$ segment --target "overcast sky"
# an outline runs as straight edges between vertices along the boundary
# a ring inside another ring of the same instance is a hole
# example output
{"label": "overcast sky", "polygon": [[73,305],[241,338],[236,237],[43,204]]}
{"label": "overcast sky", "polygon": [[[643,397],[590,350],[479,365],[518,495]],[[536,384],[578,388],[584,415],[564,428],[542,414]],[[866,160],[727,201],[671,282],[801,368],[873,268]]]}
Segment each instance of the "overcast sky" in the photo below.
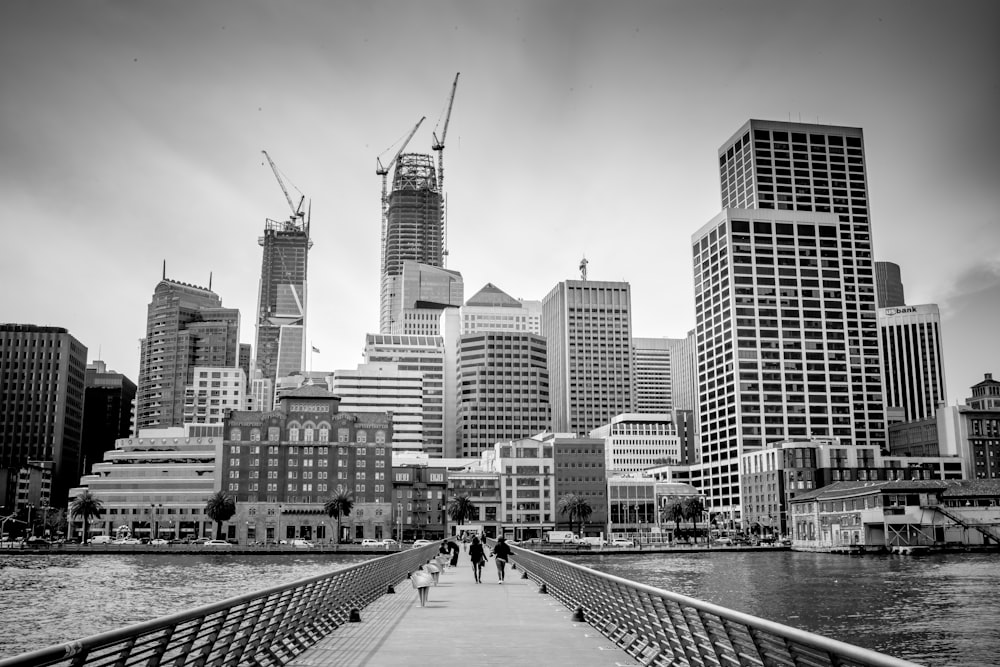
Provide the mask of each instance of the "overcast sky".
{"label": "overcast sky", "polygon": [[65,327],[110,367],[136,380],[147,306],[166,260],[167,278],[211,287],[242,316],[241,341],[253,343],[264,220],[287,218],[289,207],[260,150],[267,150],[291,185],[312,200],[313,247],[309,261],[309,340],[322,352],[312,357],[313,370],[353,368],[362,361],[364,335],[378,329],[381,179],[375,174],[376,157],[391,159],[395,145],[423,115],[428,117],[407,150],[428,153],[456,72],[461,73],[445,149],[449,267],[463,273],[467,298],[490,282],[517,298],[540,300],[560,281],[576,278],[584,255],[591,280],[627,280],[632,288],[634,333],[646,337],[682,337],[695,325],[690,235],[721,210],[716,149],[750,117],[862,127],[865,132],[875,258],[900,264],[908,304],[938,303],[942,310],[949,403],[961,402],[986,371],[1000,375],[1000,140],[996,121],[1000,108],[1000,2],[280,2],[7,1],[0,4],[0,214],[0,321]]}

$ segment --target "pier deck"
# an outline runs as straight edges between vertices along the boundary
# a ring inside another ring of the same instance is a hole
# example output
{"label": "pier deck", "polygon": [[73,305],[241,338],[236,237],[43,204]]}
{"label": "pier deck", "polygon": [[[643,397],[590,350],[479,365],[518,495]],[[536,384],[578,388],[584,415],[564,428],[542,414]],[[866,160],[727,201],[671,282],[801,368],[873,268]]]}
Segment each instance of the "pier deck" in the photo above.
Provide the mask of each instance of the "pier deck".
{"label": "pier deck", "polygon": [[360,611],[361,622],[344,624],[289,663],[288,667],[367,666],[428,664],[485,666],[494,665],[548,664],[615,667],[640,664],[586,623],[572,621],[573,612],[548,595],[540,593],[537,585],[508,564],[505,582],[499,586],[493,559],[483,569],[483,584],[476,584],[467,553],[462,553],[458,566],[441,572],[438,585],[430,588],[427,605],[420,608],[417,593],[406,580],[395,587],[395,594],[386,594]]}

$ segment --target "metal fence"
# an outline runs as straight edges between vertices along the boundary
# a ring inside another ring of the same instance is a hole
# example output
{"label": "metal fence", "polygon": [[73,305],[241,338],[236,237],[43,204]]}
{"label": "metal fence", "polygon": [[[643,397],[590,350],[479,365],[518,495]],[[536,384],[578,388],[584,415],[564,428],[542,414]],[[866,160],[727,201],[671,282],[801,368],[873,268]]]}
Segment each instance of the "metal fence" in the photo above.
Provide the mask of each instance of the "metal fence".
{"label": "metal fence", "polygon": [[68,643],[57,645],[1,660],[0,667],[40,667],[50,665],[109,667],[157,667],[161,665],[209,667],[246,665],[273,667],[283,665],[349,619],[352,610],[362,608],[387,592],[389,586],[398,584],[437,553],[435,544],[374,559],[357,565],[263,590]]}
{"label": "metal fence", "polygon": [[513,562],[533,580],[591,625],[644,665],[855,667],[915,667],[913,663],[674,593],[641,584],[514,546]]}

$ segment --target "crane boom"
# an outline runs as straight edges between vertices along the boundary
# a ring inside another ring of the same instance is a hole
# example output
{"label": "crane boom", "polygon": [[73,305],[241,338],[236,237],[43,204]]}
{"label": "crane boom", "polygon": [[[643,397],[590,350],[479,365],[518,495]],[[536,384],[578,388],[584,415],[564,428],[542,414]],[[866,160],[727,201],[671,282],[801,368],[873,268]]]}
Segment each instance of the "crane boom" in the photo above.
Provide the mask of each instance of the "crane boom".
{"label": "crane boom", "polygon": [[439,151],[443,150],[448,129],[455,94],[460,73],[456,73],[451,92],[445,117],[445,121],[440,140],[436,137],[436,132],[432,132],[433,142],[432,149]]}
{"label": "crane boom", "polygon": [[443,185],[444,181],[444,166],[443,159],[446,137],[449,125],[454,98],[460,73],[456,73],[449,99],[445,116],[444,123],[440,140],[438,138],[435,131],[432,131],[432,138],[433,138],[432,149],[438,152],[438,167],[437,171],[438,189],[441,194],[442,200],[442,238],[443,248],[442,250],[443,260],[446,261],[448,253],[447,246],[447,216],[445,200],[445,193]]}
{"label": "crane boom", "polygon": [[417,130],[426,118],[422,116],[400,145],[400,147],[387,165],[383,166],[379,157],[377,157],[376,175],[380,175],[382,180],[381,201],[381,251],[382,253],[381,264],[382,271],[385,269],[385,248],[387,229],[388,204],[387,175],[392,167],[396,162]]}
{"label": "crane boom", "polygon": [[293,203],[292,199],[276,166],[266,150],[261,150],[267,160],[283,192],[292,214],[292,220],[303,216],[301,209],[305,199],[304,194],[301,198],[297,208]]}

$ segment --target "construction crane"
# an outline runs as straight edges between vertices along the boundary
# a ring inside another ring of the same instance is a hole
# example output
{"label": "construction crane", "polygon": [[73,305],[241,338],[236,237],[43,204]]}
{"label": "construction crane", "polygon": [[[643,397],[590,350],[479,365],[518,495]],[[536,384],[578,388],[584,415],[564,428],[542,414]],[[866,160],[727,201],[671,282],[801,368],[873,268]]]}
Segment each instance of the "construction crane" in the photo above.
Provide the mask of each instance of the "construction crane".
{"label": "construction crane", "polygon": [[415,133],[425,119],[425,117],[421,117],[420,119],[402,142],[399,148],[387,165],[383,166],[381,162],[380,156],[376,158],[376,174],[381,176],[382,181],[381,204],[381,253],[382,251],[381,266],[384,271],[385,266],[385,252],[387,228],[388,204],[387,175],[400,156]]}
{"label": "construction crane", "polygon": [[444,119],[444,124],[441,136],[439,140],[436,133],[436,127],[432,134],[433,141],[432,145],[432,149],[438,152],[438,184],[440,192],[443,194],[444,190],[443,186],[444,178],[443,156],[446,137],[449,125],[454,98],[460,73],[456,73],[448,103]]}
{"label": "construction crane", "polygon": [[281,188],[291,211],[291,217],[289,222],[294,225],[300,220],[304,218],[306,214],[301,210],[306,196],[302,195],[297,206],[295,205],[275,164],[268,154],[266,150],[261,150],[267,160]]}

